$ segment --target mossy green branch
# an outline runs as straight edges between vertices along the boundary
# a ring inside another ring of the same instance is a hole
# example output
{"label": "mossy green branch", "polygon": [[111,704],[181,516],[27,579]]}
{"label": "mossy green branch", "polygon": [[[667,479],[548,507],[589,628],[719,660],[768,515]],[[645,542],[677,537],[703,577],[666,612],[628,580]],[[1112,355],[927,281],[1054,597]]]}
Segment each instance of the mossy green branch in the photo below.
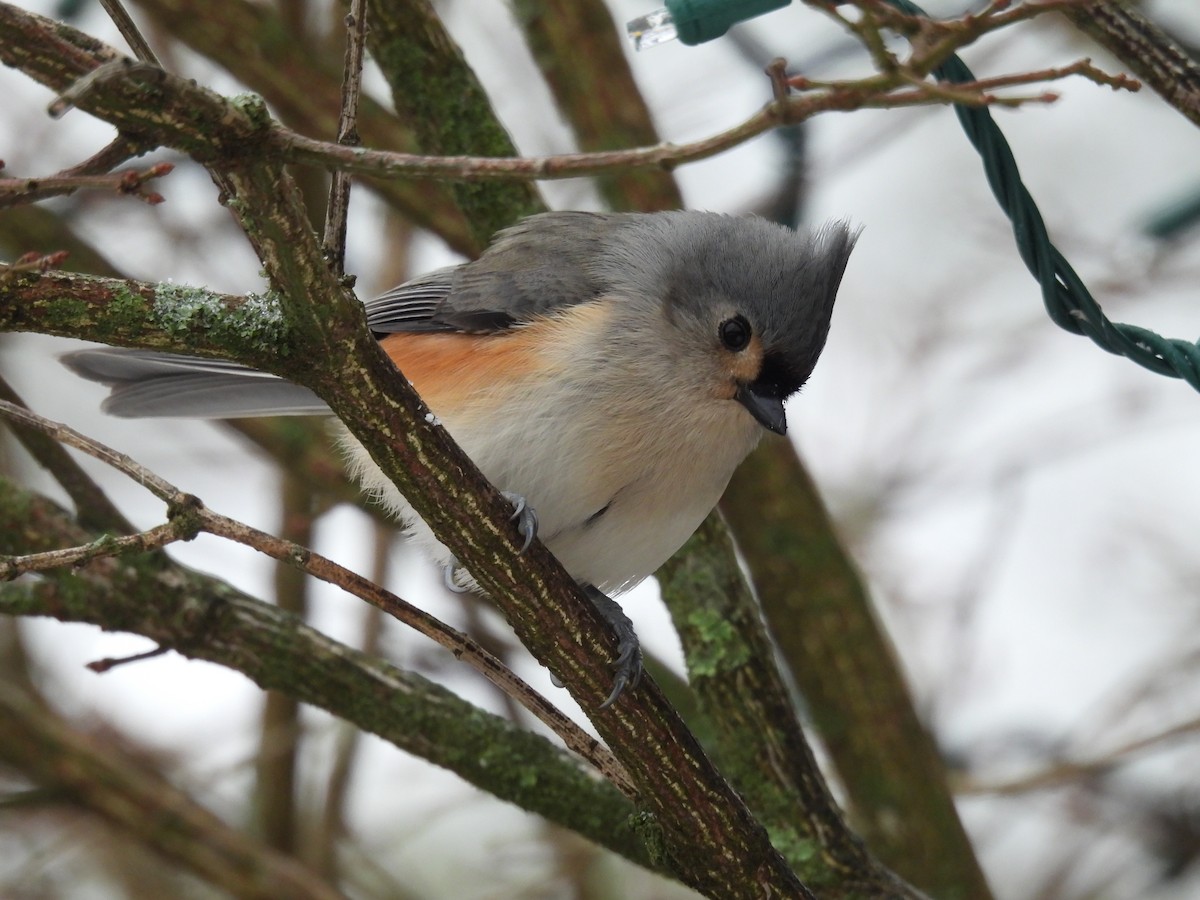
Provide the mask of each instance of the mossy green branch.
{"label": "mossy green branch", "polygon": [[737,471],[720,505],[747,565],[766,620],[847,791],[851,817],[873,852],[902,876],[938,898],[985,898],[991,895],[954,806],[938,751],[918,716],[893,649],[875,617],[863,581],[841,544],[813,483],[787,440],[766,440]]}
{"label": "mossy green branch", "polygon": [[[373,0],[368,5],[368,47],[392,89],[393,103],[404,122],[412,129],[423,152],[439,155],[514,156],[518,154],[510,137],[496,116],[482,85],[427,0]],[[498,230],[545,207],[533,183],[491,184],[458,182],[452,186],[455,195],[482,246]]]}
{"label": "mossy green branch", "polygon": [[[264,688],[283,690],[300,700],[323,709],[457,774],[481,789],[575,831],[641,865],[655,867],[628,824],[635,809],[615,788],[583,771],[575,759],[546,740],[471,705],[431,682],[329,639],[290,614],[242,594],[216,579],[195,573],[156,553],[96,560],[77,570],[45,572],[38,581],[0,584],[0,614],[49,617],[143,635],[190,658],[208,660],[242,672]],[[87,543],[97,536],[79,527],[56,505],[0,479],[0,553],[22,554]]]}
{"label": "mossy green branch", "polygon": [[44,273],[25,273],[0,280],[0,331],[27,331],[89,340],[121,346],[160,350],[228,359],[269,371],[282,372],[299,365],[292,361],[294,342],[277,299],[268,294],[240,296],[220,294],[206,289],[168,283],[151,283],[51,271]]}
{"label": "mossy green branch", "polygon": [[731,538],[719,515],[713,512],[679,552],[657,573],[663,596],[682,639],[691,682],[717,736],[718,756],[724,771],[768,829],[774,844],[819,896],[833,898],[868,896],[917,897],[917,893],[875,862],[845,826],[841,814],[820,773],[774,659],[774,649],[762,623],[757,605],[741,572]]}

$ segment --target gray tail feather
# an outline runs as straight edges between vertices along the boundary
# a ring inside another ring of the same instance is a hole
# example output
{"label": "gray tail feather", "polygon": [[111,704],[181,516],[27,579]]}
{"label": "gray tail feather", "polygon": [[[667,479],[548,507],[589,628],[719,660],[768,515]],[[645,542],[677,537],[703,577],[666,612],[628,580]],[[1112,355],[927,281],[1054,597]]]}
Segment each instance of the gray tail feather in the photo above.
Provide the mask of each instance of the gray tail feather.
{"label": "gray tail feather", "polygon": [[306,415],[329,414],[328,406],[310,390],[277,377],[232,363],[149,351],[106,348],[77,351],[63,356],[61,362],[81,377],[111,386],[112,392],[103,405],[104,411],[119,417],[163,417],[230,418],[275,415]]}

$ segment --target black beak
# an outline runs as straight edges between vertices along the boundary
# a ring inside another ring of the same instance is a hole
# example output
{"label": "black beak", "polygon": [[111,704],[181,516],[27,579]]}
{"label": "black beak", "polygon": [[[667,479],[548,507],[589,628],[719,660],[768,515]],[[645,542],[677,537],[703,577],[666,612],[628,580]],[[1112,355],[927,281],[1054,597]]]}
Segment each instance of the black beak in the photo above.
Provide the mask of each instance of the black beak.
{"label": "black beak", "polygon": [[786,433],[787,427],[783,398],[767,392],[763,387],[751,384],[739,386],[734,398],[746,408],[757,421],[770,431],[782,435]]}

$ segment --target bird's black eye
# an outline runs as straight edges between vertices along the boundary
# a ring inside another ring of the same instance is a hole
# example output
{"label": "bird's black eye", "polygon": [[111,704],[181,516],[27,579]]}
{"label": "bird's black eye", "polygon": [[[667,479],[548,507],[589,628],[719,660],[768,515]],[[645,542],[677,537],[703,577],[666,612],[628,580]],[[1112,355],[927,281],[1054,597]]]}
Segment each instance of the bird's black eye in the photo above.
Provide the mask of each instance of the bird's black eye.
{"label": "bird's black eye", "polygon": [[718,331],[721,342],[729,351],[740,352],[749,344],[752,333],[751,326],[744,316],[740,315],[724,320],[719,326]]}

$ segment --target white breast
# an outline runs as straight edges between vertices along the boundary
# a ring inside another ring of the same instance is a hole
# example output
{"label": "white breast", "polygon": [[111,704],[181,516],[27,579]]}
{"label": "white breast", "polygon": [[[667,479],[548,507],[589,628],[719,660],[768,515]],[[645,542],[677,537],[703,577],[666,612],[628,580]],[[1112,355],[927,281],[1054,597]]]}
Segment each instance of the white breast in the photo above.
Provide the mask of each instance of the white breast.
{"label": "white breast", "polygon": [[[554,399],[530,388],[488,398],[486,415],[455,416],[446,411],[433,411],[496,488],[523,496],[537,512],[540,537],[576,579],[607,592],[618,592],[649,576],[684,543],[720,498],[735,467],[756,444],[763,430],[736,401],[709,399],[701,403],[655,395],[566,387]],[[365,489],[408,525],[413,537],[439,566],[449,564],[453,558],[356,441],[346,433],[342,441],[355,474]]]}

